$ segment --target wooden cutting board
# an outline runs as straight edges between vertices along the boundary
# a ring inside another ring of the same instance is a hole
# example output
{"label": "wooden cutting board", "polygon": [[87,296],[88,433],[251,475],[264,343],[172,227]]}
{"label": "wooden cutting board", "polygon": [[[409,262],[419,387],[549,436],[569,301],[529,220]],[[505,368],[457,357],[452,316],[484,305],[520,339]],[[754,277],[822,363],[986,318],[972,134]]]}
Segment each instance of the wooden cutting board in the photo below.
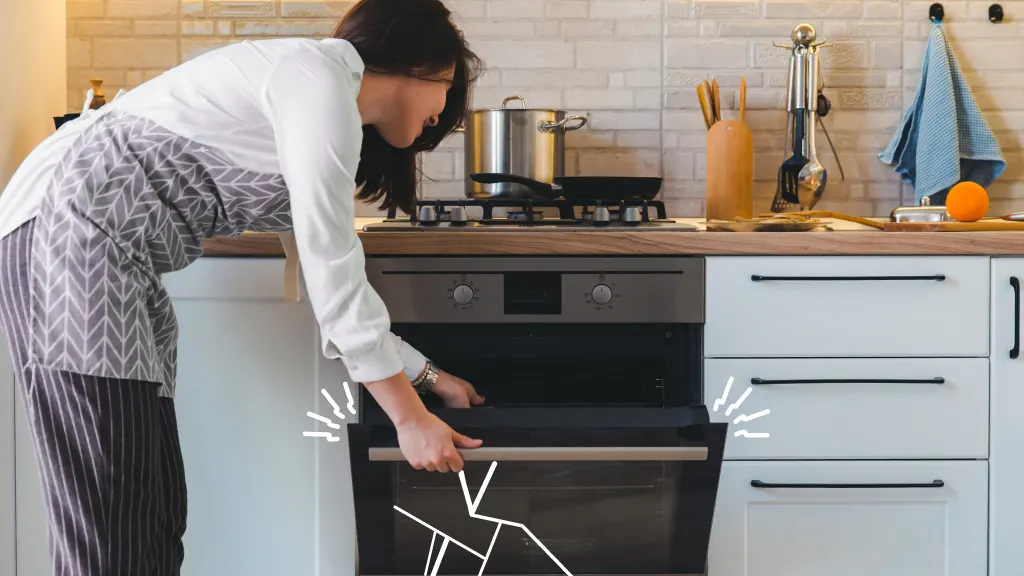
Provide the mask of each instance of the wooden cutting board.
{"label": "wooden cutting board", "polygon": [[973,222],[889,222],[885,224],[885,232],[966,232],[989,231],[1009,231],[1024,232],[1024,222],[1015,222],[996,219]]}

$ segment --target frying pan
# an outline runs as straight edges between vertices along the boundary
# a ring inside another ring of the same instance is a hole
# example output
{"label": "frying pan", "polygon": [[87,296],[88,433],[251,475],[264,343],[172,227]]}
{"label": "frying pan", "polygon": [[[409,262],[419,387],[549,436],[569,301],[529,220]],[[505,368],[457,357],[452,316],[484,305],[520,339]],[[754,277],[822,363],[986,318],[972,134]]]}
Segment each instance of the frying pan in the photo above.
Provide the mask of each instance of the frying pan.
{"label": "frying pan", "polygon": [[605,176],[583,177],[555,177],[553,185],[516,175],[496,173],[475,173],[470,175],[471,179],[477,182],[486,184],[515,183],[524,185],[543,199],[556,199],[561,196],[569,200],[599,200],[604,201],[643,200],[652,201],[660,191],[663,179],[658,177],[611,177]]}

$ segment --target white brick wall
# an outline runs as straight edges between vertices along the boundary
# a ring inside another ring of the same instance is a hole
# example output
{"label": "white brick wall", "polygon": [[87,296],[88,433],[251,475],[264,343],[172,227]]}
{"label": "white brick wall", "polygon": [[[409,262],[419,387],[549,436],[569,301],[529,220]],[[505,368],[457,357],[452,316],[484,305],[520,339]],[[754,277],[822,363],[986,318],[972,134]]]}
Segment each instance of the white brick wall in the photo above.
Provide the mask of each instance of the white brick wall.
{"label": "white brick wall", "polygon": [[[835,46],[824,49],[824,73],[834,110],[825,121],[847,177],[843,183],[827,141],[819,130],[819,150],[831,174],[822,209],[880,217],[913,195],[876,156],[889,140],[916,88],[929,29],[928,1],[874,0],[448,0],[472,46],[490,66],[474,95],[477,107],[493,107],[508,95],[523,95],[530,107],[556,107],[591,118],[587,128],[567,135],[567,173],[572,174],[660,175],[666,179],[663,197],[674,216],[702,216],[705,133],[694,88],[702,79],[718,78],[726,117],[735,115],[741,76],[748,84],[748,121],[755,133],[755,210],[767,212],[778,166],[783,157],[787,52],[773,48],[772,41],[786,42],[795,23],[809,22]],[[111,97],[120,87],[130,88],[183,61],[224,44],[247,38],[285,35],[323,37],[353,3],[346,1],[268,0],[68,0],[69,106],[79,107],[90,77],[102,77]],[[992,213],[1023,209],[1024,186],[1024,0],[1000,0],[1007,17],[1001,25],[987,22],[988,1],[944,1],[947,31],[978,101],[1003,147],[1009,169],[991,188]],[[462,197],[464,168],[462,137],[456,136],[423,159],[423,197]]]}

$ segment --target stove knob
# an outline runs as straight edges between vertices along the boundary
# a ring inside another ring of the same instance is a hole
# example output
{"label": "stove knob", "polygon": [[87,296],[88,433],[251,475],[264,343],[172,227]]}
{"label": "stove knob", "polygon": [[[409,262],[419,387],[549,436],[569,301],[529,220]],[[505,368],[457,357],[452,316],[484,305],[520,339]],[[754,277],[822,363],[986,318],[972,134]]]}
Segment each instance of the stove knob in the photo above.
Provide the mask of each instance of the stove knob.
{"label": "stove knob", "polygon": [[436,222],[438,217],[436,209],[433,205],[426,205],[419,208],[418,216],[418,220],[422,222]]}
{"label": "stove knob", "polygon": [[593,288],[591,296],[594,302],[600,305],[604,305],[610,302],[612,298],[612,292],[610,287],[604,284],[599,284]]}
{"label": "stove knob", "polygon": [[640,206],[627,206],[622,210],[621,220],[630,223],[637,223],[642,221],[642,212]]}
{"label": "stove knob", "polygon": [[450,222],[457,223],[467,222],[467,212],[464,206],[452,206],[449,210],[449,216]]}
{"label": "stove knob", "polygon": [[460,284],[454,288],[453,295],[454,298],[457,303],[463,305],[469,304],[473,299],[475,294],[473,289],[471,286],[464,284]]}
{"label": "stove knob", "polygon": [[610,213],[607,207],[603,206],[595,206],[592,218],[594,222],[610,222]]}

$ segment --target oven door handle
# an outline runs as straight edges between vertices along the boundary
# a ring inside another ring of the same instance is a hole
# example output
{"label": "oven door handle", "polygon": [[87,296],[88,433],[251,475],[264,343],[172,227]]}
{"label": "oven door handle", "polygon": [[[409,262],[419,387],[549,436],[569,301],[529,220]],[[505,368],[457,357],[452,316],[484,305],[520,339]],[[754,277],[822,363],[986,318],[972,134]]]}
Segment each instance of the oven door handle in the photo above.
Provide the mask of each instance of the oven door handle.
{"label": "oven door handle", "polygon": [[[464,461],[538,462],[543,461],[602,461],[606,462],[639,461],[707,461],[708,447],[684,446],[686,447],[484,447],[473,449],[460,449],[459,452]],[[369,461],[397,462],[406,460],[399,448],[385,447],[369,448]]]}

